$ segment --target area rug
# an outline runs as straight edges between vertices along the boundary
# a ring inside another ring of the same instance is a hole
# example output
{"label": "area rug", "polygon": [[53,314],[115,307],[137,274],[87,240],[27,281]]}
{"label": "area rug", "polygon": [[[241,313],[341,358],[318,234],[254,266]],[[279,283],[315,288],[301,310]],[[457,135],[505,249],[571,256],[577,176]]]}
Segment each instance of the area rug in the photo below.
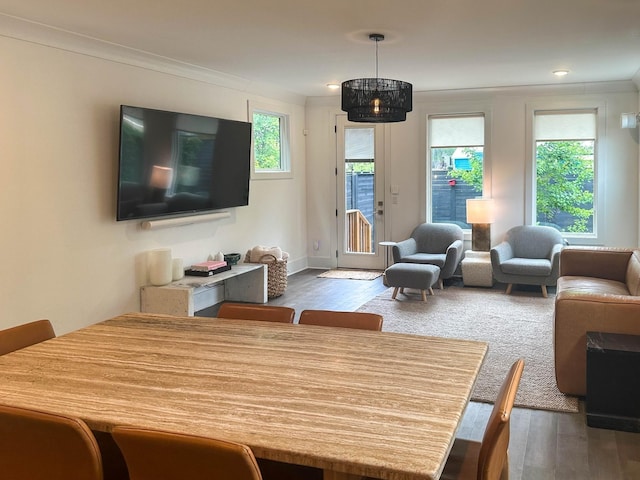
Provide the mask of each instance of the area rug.
{"label": "area rug", "polygon": [[334,269],[332,270],[328,270],[318,275],[319,278],[349,279],[360,280],[373,280],[381,276],[383,273],[382,271],[370,270],[362,270],[340,269]]}
{"label": "area rug", "polygon": [[559,393],[555,383],[553,348],[553,318],[554,296],[543,298],[539,292],[516,291],[507,296],[502,290],[449,286],[442,290],[434,289],[435,295],[427,297],[427,302],[422,302],[419,291],[407,290],[407,295],[398,294],[397,300],[390,299],[393,289],[389,289],[361,307],[358,311],[376,312],[383,315],[383,331],[476,340],[488,342],[489,349],[472,395],[472,400],[493,403],[510,366],[518,358],[524,358],[525,367],[515,404],[521,407],[566,412],[578,412],[578,398]]}

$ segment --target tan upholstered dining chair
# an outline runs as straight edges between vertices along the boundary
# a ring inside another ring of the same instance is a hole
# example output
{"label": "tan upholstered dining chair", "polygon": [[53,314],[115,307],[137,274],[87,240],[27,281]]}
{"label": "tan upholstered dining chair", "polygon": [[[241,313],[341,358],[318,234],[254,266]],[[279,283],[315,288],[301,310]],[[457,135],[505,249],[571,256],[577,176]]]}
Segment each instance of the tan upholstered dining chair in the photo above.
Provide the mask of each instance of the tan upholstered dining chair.
{"label": "tan upholstered dining chair", "polygon": [[250,448],[242,444],[214,439],[156,430],[128,427],[115,427],[112,433],[125,458],[129,472],[130,480],[261,480],[262,478],[258,464]]}
{"label": "tan upholstered dining chair", "polygon": [[42,319],[6,329],[0,331],[0,356],[52,338],[56,337],[53,327],[48,319]]}
{"label": "tan upholstered dining chair", "polygon": [[364,312],[354,312],[323,310],[303,310],[300,315],[299,324],[353,328],[367,330],[382,331],[383,317],[379,314]]}
{"label": "tan upholstered dining chair", "polygon": [[62,415],[8,406],[0,405],[0,477],[4,479],[55,480],[81,479],[86,480],[103,480],[103,473],[101,455],[97,442],[91,431],[83,421]]}
{"label": "tan upholstered dining chair", "polygon": [[293,323],[295,315],[295,310],[289,307],[272,305],[249,304],[226,302],[220,306],[216,317],[231,319],[258,320],[285,323]]}
{"label": "tan upholstered dining chair", "polygon": [[509,473],[508,450],[510,431],[510,417],[524,367],[524,361],[520,359],[513,364],[504,381],[489,419],[481,442],[477,442],[456,438],[442,475],[441,480],[507,480]]}

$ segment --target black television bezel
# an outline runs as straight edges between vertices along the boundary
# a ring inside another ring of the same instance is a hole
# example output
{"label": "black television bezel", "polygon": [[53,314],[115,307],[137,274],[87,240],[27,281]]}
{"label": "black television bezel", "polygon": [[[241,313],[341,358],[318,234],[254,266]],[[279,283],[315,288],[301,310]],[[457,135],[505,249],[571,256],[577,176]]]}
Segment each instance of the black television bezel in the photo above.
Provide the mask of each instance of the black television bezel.
{"label": "black television bezel", "polygon": [[[118,173],[116,189],[116,221],[141,221],[153,219],[174,218],[179,218],[191,216],[196,216],[219,212],[226,209],[249,206],[251,170],[252,126],[252,122],[236,120],[213,116],[168,110],[125,104],[121,104],[119,110],[119,130],[118,153]],[[121,202],[122,168],[123,127],[124,115],[125,108],[138,109],[143,111],[147,111],[179,115],[190,117],[201,118],[208,120],[215,120],[247,126],[246,179],[246,202],[231,202],[227,205],[221,206],[183,210],[176,212],[166,212],[157,214],[141,215],[121,217]]]}

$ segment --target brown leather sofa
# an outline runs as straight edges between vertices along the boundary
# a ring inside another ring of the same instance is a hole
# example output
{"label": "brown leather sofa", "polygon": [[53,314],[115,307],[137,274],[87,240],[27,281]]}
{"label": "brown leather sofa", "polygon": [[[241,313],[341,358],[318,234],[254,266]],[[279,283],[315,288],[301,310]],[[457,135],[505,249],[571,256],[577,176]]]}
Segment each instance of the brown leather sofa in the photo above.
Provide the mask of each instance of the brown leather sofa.
{"label": "brown leather sofa", "polygon": [[600,247],[566,247],[561,251],[560,264],[560,276],[557,283],[557,293],[555,301],[555,331],[554,342],[556,381],[559,390],[566,394],[581,396],[586,395],[586,332],[591,331],[614,333],[640,334],[640,250]]}

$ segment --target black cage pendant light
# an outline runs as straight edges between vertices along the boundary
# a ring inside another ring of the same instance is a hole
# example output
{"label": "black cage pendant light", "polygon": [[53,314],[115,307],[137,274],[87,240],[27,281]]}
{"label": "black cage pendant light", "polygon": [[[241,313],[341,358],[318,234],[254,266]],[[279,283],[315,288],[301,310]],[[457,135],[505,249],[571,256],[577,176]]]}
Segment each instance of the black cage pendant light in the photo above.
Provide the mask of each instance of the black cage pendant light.
{"label": "black cage pendant light", "polygon": [[362,78],[349,80],[342,83],[342,110],[348,113],[348,120],[353,122],[374,123],[400,122],[406,120],[406,114],[412,110],[412,84],[403,81],[388,79],[378,78],[378,43],[384,39],[384,34],[369,34],[370,39],[376,42],[376,78]]}

